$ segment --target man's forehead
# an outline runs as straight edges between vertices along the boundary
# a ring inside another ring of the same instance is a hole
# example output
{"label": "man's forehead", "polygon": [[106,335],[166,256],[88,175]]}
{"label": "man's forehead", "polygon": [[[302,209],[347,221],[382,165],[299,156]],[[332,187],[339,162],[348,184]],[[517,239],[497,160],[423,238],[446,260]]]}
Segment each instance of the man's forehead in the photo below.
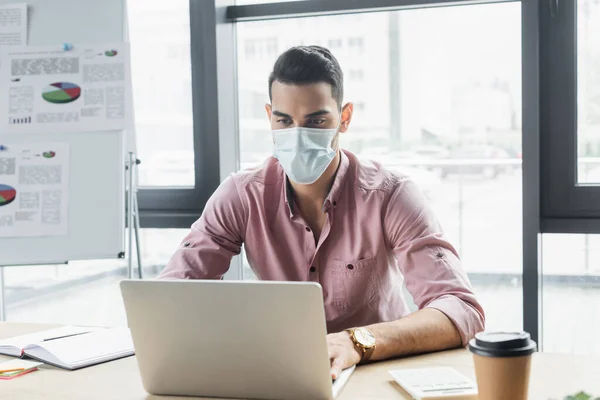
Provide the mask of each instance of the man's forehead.
{"label": "man's forehead", "polygon": [[279,107],[286,108],[290,108],[314,109],[313,111],[322,109],[335,107],[337,103],[332,95],[331,85],[325,82],[298,85],[294,84],[287,84],[276,81],[274,81],[271,90],[272,103],[274,110]]}

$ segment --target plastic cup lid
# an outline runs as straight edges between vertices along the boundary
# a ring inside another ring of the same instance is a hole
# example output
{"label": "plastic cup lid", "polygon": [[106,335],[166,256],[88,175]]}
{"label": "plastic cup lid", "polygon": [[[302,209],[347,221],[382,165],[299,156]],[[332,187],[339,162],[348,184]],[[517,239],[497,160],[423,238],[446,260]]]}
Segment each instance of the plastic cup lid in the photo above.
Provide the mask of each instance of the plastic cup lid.
{"label": "plastic cup lid", "polygon": [[469,344],[469,350],[473,353],[483,356],[494,357],[513,357],[529,355],[536,351],[537,346],[535,342],[530,338],[530,334],[526,332],[481,332],[476,334]]}

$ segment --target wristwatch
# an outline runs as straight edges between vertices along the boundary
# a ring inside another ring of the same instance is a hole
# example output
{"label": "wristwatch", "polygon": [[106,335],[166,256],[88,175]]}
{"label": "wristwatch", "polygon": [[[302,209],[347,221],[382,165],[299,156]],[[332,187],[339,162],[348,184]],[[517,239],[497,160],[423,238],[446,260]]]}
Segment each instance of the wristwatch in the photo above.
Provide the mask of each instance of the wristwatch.
{"label": "wristwatch", "polygon": [[362,355],[361,358],[361,363],[368,361],[371,357],[376,347],[376,341],[375,337],[371,331],[362,327],[357,328],[353,328],[345,330],[349,333],[351,338],[354,343],[360,350]]}

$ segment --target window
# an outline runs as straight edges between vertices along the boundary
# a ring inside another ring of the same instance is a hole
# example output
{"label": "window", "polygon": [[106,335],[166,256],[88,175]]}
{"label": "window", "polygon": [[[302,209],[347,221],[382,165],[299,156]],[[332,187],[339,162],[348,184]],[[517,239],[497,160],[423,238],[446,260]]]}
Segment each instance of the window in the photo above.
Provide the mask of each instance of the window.
{"label": "window", "polygon": [[245,43],[245,55],[247,59],[254,59],[256,56],[257,50],[256,45],[256,41],[254,40],[247,40]]}
{"label": "window", "polygon": [[363,113],[365,110],[365,103],[363,102],[355,102],[357,103],[353,103],[354,108],[354,112]]}
{"label": "window", "polygon": [[364,70],[360,69],[350,69],[349,73],[349,77],[348,77],[350,82],[363,81],[364,79]]}
{"label": "window", "polygon": [[600,4],[597,0],[560,1],[560,7],[541,7],[540,64],[540,106],[544,116],[540,119],[541,145],[541,171],[543,230],[549,232],[565,231],[575,233],[589,232],[592,225],[595,231],[600,231],[600,189],[598,148],[600,141],[600,93],[597,88],[599,82],[597,70],[600,65],[600,54],[598,47]]}
{"label": "window", "polygon": [[543,274],[542,309],[543,313],[542,324],[543,351],[550,352],[592,354],[600,354],[600,344],[597,339],[600,335],[600,321],[597,317],[600,309],[600,235],[566,234],[544,234],[542,241],[542,260]]}
{"label": "window", "polygon": [[577,10],[577,31],[578,49],[577,53],[578,77],[578,158],[578,183],[583,184],[600,183],[600,72],[600,23],[600,0],[579,0]]}
{"label": "window", "polygon": [[[7,322],[29,322],[59,324],[70,324],[96,326],[127,326],[125,311],[118,283],[127,276],[126,264],[124,260],[101,260],[96,261],[75,261],[66,265],[22,266],[4,268],[6,295],[6,304]],[[187,229],[141,229],[142,256],[145,278],[151,279],[157,276],[179,245],[181,240],[188,231]]]}
{"label": "window", "polygon": [[232,127],[221,126],[219,122],[226,121],[218,114],[219,88],[226,92],[226,83],[217,84],[223,77],[232,61],[223,60],[217,69],[217,55],[223,59],[225,52],[216,52],[216,17],[213,2],[178,0],[165,2],[160,0],[132,0],[127,3],[128,33],[131,44],[132,71],[137,155],[140,161],[138,181],[141,188],[138,192],[141,226],[157,228],[188,228],[201,213],[205,203],[220,181],[221,152],[219,146],[220,129],[231,131]]}
{"label": "window", "polygon": [[348,39],[348,46],[350,47],[350,51],[353,52],[361,54],[364,52],[364,38],[362,37],[352,37]]}
{"label": "window", "polygon": [[342,46],[342,39],[336,38],[338,39],[329,39],[327,42],[328,48],[333,51],[333,50],[340,49]]}
{"label": "window", "polygon": [[[257,123],[263,122],[267,115],[266,113],[265,106],[269,101],[268,94],[266,97],[264,92],[256,90],[252,91],[248,90],[249,91],[240,92],[240,109],[239,107],[240,118],[247,120],[255,119]],[[267,84],[267,78],[262,83],[265,87]]]}
{"label": "window", "polygon": [[268,57],[279,54],[278,53],[278,46],[277,39],[275,38],[271,38],[266,40],[265,48],[265,52]]}
{"label": "window", "polygon": [[270,58],[277,55],[278,51],[278,44],[276,38],[268,38],[264,39],[250,39],[245,42],[245,56],[246,60],[251,61],[260,61],[266,58]]}
{"label": "window", "polygon": [[[319,40],[327,43],[343,38],[349,51],[332,51],[346,71],[345,100],[355,103],[355,112],[350,129],[341,139],[342,146],[365,158],[377,159],[391,169],[411,175],[424,190],[451,240],[460,252],[464,265],[487,312],[489,329],[522,329],[522,239],[521,122],[521,15],[519,2],[359,14],[361,23],[355,25],[356,15],[346,15],[285,19],[286,29],[280,29],[282,20],[237,23],[237,43],[259,33],[272,32],[284,45],[281,51],[299,43],[312,44]],[[258,119],[240,114],[240,157],[243,166],[258,163],[271,153],[272,141],[267,117]],[[239,107],[243,110],[254,100],[245,94],[247,90],[261,91],[264,99],[268,99],[267,79],[277,55],[259,64],[251,64],[243,59],[244,48],[238,50]],[[368,85],[352,85],[352,78],[369,76]],[[246,261],[244,276],[249,278],[253,276]]]}
{"label": "window", "polygon": [[133,89],[135,109],[135,120],[138,155],[142,162],[139,168],[139,185],[164,187],[177,186],[194,186],[195,181],[194,164],[190,45],[189,0],[178,0],[166,2],[155,0],[133,0],[128,3],[129,29],[131,48]]}

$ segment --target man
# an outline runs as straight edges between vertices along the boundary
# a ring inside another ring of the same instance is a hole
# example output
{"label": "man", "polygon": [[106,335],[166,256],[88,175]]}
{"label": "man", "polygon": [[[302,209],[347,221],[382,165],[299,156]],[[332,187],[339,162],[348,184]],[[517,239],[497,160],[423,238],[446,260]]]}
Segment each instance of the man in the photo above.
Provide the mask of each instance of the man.
{"label": "man", "polygon": [[[251,268],[261,280],[312,281],[322,284],[328,331],[328,343],[334,379],[343,369],[361,362],[465,346],[471,337],[484,328],[484,312],[473,293],[468,279],[460,264],[456,251],[445,239],[437,222],[414,183],[407,177],[388,172],[379,164],[360,161],[351,153],[339,148],[339,137],[348,130],[353,114],[353,103],[343,104],[343,75],[337,60],[327,49],[317,46],[298,46],[288,50],[279,57],[269,78],[270,103],[265,106],[271,124],[274,146],[274,157],[267,160],[261,168],[241,172],[226,179],[211,197],[202,215],[162,273],[160,278],[219,279],[228,269],[232,256],[239,253],[243,242]],[[402,294],[403,280],[420,310],[410,314]]]}

